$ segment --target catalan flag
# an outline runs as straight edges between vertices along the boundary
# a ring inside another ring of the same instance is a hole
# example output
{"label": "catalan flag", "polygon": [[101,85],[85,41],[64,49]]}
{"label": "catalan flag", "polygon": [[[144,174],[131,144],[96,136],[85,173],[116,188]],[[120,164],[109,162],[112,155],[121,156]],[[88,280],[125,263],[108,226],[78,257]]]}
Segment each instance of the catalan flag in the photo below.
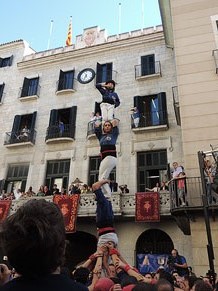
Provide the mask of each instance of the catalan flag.
{"label": "catalan flag", "polygon": [[72,45],[72,18],[71,16],[70,21],[68,31],[66,42],[66,46],[68,46]]}

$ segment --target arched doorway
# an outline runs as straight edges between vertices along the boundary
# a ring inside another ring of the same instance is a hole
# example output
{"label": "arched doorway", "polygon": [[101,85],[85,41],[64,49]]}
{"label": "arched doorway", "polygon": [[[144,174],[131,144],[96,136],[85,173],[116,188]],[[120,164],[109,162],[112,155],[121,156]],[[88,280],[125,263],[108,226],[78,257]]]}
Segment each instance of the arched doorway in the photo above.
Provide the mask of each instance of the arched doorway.
{"label": "arched doorway", "polygon": [[66,234],[66,257],[65,266],[70,270],[68,271],[72,271],[75,266],[82,261],[87,260],[90,255],[96,251],[97,245],[97,239],[95,236],[85,232],[79,231],[76,232],[71,234]]}
{"label": "arched doorway", "polygon": [[138,239],[136,243],[136,265],[142,273],[156,271],[160,265],[166,265],[167,260],[168,256],[171,252],[174,247],[173,242],[168,234],[161,230],[157,229],[149,229],[141,234]]}

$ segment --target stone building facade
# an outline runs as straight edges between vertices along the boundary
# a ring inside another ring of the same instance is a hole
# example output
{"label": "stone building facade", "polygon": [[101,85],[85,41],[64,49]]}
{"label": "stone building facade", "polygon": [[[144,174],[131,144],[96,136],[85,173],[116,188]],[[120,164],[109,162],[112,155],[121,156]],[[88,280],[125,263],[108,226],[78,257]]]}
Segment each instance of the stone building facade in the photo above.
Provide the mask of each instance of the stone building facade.
{"label": "stone building facade", "polygon": [[[99,144],[93,134],[90,122],[90,114],[99,110],[100,95],[95,86],[96,82],[103,82],[113,78],[116,83],[116,91],[120,97],[121,105],[116,110],[116,116],[120,121],[119,125],[120,133],[117,144],[118,156],[118,165],[111,178],[115,179],[119,185],[127,184],[130,191],[129,195],[114,194],[113,203],[116,207],[116,227],[119,238],[119,247],[131,264],[136,264],[136,253],[145,252],[146,239],[160,246],[163,238],[166,245],[165,249],[169,254],[170,248],[175,247],[188,258],[188,263],[195,267],[197,271],[205,273],[208,265],[201,261],[193,261],[193,251],[197,243],[193,241],[193,237],[182,232],[170,212],[171,201],[167,193],[162,193],[161,220],[156,223],[135,223],[134,198],[135,192],[144,192],[146,187],[151,188],[158,182],[169,180],[170,167],[174,160],[183,165],[185,161],[183,151],[184,145],[179,112],[173,95],[177,86],[177,74],[174,50],[167,45],[162,26],[158,26],[107,37],[106,31],[95,27],[85,29],[72,46],[58,48],[36,53],[25,41],[20,40],[0,45],[0,122],[1,126],[0,145],[0,171],[1,189],[7,192],[17,188],[27,190],[31,185],[36,193],[39,186],[47,184],[51,189],[55,182],[60,187],[67,188],[78,177],[82,182],[90,185],[97,179],[99,159]],[[87,239],[93,240],[96,233],[93,197],[81,198],[77,224],[77,233],[69,236],[69,244],[74,251],[86,246]],[[131,116],[131,109],[137,105],[141,114],[139,127],[135,129]],[[94,72],[94,78],[86,83],[78,78],[82,71],[87,68]],[[26,125],[29,131],[27,137],[23,136],[22,130]],[[64,126],[60,132],[59,122],[63,122]],[[79,251],[84,255],[94,250],[90,248],[87,253]],[[198,217],[203,227],[202,216]],[[76,259],[83,259],[82,255]]]}

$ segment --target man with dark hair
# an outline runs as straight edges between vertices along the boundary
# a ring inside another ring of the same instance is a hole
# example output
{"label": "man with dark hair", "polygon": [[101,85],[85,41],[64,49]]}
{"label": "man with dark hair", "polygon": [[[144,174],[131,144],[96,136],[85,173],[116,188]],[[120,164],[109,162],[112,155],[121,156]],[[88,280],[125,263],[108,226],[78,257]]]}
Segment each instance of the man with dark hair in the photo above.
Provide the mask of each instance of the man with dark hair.
{"label": "man with dark hair", "polygon": [[63,218],[62,214],[57,205],[48,201],[41,199],[39,200],[30,200],[18,209],[17,212],[7,218],[3,224],[2,229],[2,239],[3,247],[10,263],[15,269],[19,277],[10,281],[3,286],[1,290],[28,291],[39,291],[87,290],[86,287],[73,281],[65,275],[60,275],[60,268],[63,262],[65,253],[65,231]]}
{"label": "man with dark hair", "polygon": [[102,118],[103,122],[105,121],[112,120],[114,117],[114,108],[118,107],[120,105],[120,101],[118,96],[116,92],[114,92],[115,88],[115,81],[113,80],[109,80],[105,83],[102,83],[96,84],[96,87],[100,92],[102,96],[102,101],[100,105]]}
{"label": "man with dark hair", "polygon": [[179,255],[178,250],[174,249],[171,252],[171,256],[169,256],[168,261],[167,263],[171,272],[175,271],[179,274],[178,275],[182,277],[188,274],[188,266],[186,260],[184,256]]}

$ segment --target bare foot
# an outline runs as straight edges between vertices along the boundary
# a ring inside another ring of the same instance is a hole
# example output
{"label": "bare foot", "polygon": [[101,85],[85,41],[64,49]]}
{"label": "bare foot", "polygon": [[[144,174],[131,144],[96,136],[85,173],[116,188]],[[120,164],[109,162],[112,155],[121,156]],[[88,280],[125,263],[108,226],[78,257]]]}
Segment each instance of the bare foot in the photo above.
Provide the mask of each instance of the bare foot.
{"label": "bare foot", "polygon": [[92,188],[93,192],[99,189],[100,189],[103,184],[110,183],[110,180],[106,179],[102,179],[102,180],[95,182],[92,186]]}

